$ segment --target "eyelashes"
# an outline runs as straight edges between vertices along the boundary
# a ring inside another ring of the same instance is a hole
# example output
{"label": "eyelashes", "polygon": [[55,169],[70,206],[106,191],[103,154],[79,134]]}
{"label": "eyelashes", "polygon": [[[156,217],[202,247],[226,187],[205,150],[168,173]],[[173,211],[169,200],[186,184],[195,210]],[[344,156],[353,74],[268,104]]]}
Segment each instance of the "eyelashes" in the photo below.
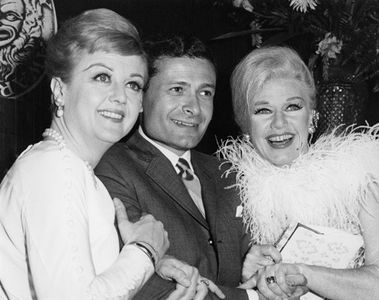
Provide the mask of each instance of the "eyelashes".
{"label": "eyelashes", "polygon": [[[262,108],[257,107],[259,108],[255,108],[253,112],[255,114],[268,114],[272,113],[274,109],[265,107],[260,107]],[[302,104],[298,103],[293,103],[295,104],[290,104],[285,107],[285,111],[296,111],[300,110],[304,107]]]}
{"label": "eyelashes", "polygon": [[128,82],[127,85],[129,87],[133,90],[137,92],[139,92],[143,90],[143,88],[141,84],[135,81],[131,81],[133,82]]}
{"label": "eyelashes", "polygon": [[110,82],[110,75],[106,73],[99,73],[101,74],[97,74],[92,78],[96,81],[103,82]]}
{"label": "eyelashes", "polygon": [[254,109],[254,114],[267,114],[271,112],[269,109],[265,108],[257,108],[259,109]]}
{"label": "eyelashes", "polygon": [[[144,86],[143,82],[140,83],[140,82],[133,80],[132,81],[128,81],[125,86],[128,88],[129,88],[136,92],[139,92],[143,90]],[[110,83],[112,78],[111,79],[111,75],[108,74],[103,72],[104,73],[96,74],[97,75],[93,76],[93,80],[98,82],[105,83]]]}

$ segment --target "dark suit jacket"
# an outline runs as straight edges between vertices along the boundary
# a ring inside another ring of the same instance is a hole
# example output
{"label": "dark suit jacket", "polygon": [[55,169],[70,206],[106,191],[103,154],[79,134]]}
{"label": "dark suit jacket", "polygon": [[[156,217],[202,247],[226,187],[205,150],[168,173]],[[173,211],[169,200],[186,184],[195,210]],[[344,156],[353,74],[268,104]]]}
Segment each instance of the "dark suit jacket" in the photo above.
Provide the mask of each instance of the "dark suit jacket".
{"label": "dark suit jacket", "polygon": [[[241,218],[235,217],[236,207],[241,203],[235,188],[228,189],[224,188],[233,184],[233,178],[222,178],[223,171],[217,158],[195,151],[191,151],[191,162],[202,187],[202,196],[206,214],[206,219],[201,215],[171,163],[157,148],[143,138],[136,132],[127,142],[114,145],[104,156],[95,171],[97,175],[104,183],[112,197],[117,197],[122,200],[126,207],[129,218],[133,221],[138,220],[143,212],[151,213],[158,220],[162,221],[167,232],[170,242],[170,247],[167,253],[198,268],[201,274],[215,282],[223,291],[227,295],[227,299],[247,299],[247,293],[243,290],[236,288],[239,284],[243,259],[248,247],[249,238],[245,235]],[[154,275],[133,299],[165,299],[175,288],[175,283],[161,279],[158,275]],[[213,299],[219,299],[213,294],[209,297]]]}

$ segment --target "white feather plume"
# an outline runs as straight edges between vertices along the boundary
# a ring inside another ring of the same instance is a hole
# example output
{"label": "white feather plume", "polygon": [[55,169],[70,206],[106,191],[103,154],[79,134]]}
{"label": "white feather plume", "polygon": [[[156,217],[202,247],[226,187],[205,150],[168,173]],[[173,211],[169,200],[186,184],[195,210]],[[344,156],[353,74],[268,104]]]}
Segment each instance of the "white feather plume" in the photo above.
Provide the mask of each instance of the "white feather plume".
{"label": "white feather plume", "polygon": [[356,233],[360,231],[360,225],[358,214],[361,207],[365,207],[365,203],[372,184],[379,185],[379,124],[372,127],[363,126],[354,128],[350,126],[341,134],[337,134],[335,129],[331,134],[322,136],[313,144],[309,146],[309,151],[299,156],[290,166],[280,167],[275,166],[262,158],[255,150],[247,138],[229,139],[222,143],[218,154],[231,163],[231,168],[225,173],[236,172],[238,186],[243,207],[243,218],[244,222],[250,230],[253,240],[258,243],[275,243],[286,227],[294,222],[324,226],[328,226]]}

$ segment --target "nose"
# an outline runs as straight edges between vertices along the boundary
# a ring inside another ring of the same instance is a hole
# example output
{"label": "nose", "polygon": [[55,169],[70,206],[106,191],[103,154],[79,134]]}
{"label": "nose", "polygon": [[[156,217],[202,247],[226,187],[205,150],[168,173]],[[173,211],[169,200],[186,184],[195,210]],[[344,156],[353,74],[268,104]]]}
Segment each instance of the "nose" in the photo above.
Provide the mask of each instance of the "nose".
{"label": "nose", "polygon": [[127,100],[127,97],[125,88],[123,84],[114,83],[112,86],[112,92],[110,97],[110,101],[119,104],[125,104]]}
{"label": "nose", "polygon": [[200,110],[199,99],[195,96],[197,95],[192,95],[188,97],[182,107],[183,112],[188,115],[195,115],[199,114]]}
{"label": "nose", "polygon": [[280,129],[284,127],[287,123],[286,117],[285,116],[283,112],[275,112],[273,116],[273,118],[271,123],[271,127],[274,129]]}

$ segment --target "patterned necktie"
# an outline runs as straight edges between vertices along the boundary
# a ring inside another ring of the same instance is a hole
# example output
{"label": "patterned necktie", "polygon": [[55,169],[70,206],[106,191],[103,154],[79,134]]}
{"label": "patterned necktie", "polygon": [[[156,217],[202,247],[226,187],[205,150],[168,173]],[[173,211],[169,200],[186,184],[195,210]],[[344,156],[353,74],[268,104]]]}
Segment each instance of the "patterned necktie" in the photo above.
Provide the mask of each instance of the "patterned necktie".
{"label": "patterned necktie", "polygon": [[181,158],[179,158],[178,162],[176,165],[179,170],[179,176],[181,176],[182,180],[194,202],[203,216],[204,218],[205,216],[205,212],[202,199],[201,196],[201,187],[200,182],[196,175],[192,172],[188,163],[185,159]]}

